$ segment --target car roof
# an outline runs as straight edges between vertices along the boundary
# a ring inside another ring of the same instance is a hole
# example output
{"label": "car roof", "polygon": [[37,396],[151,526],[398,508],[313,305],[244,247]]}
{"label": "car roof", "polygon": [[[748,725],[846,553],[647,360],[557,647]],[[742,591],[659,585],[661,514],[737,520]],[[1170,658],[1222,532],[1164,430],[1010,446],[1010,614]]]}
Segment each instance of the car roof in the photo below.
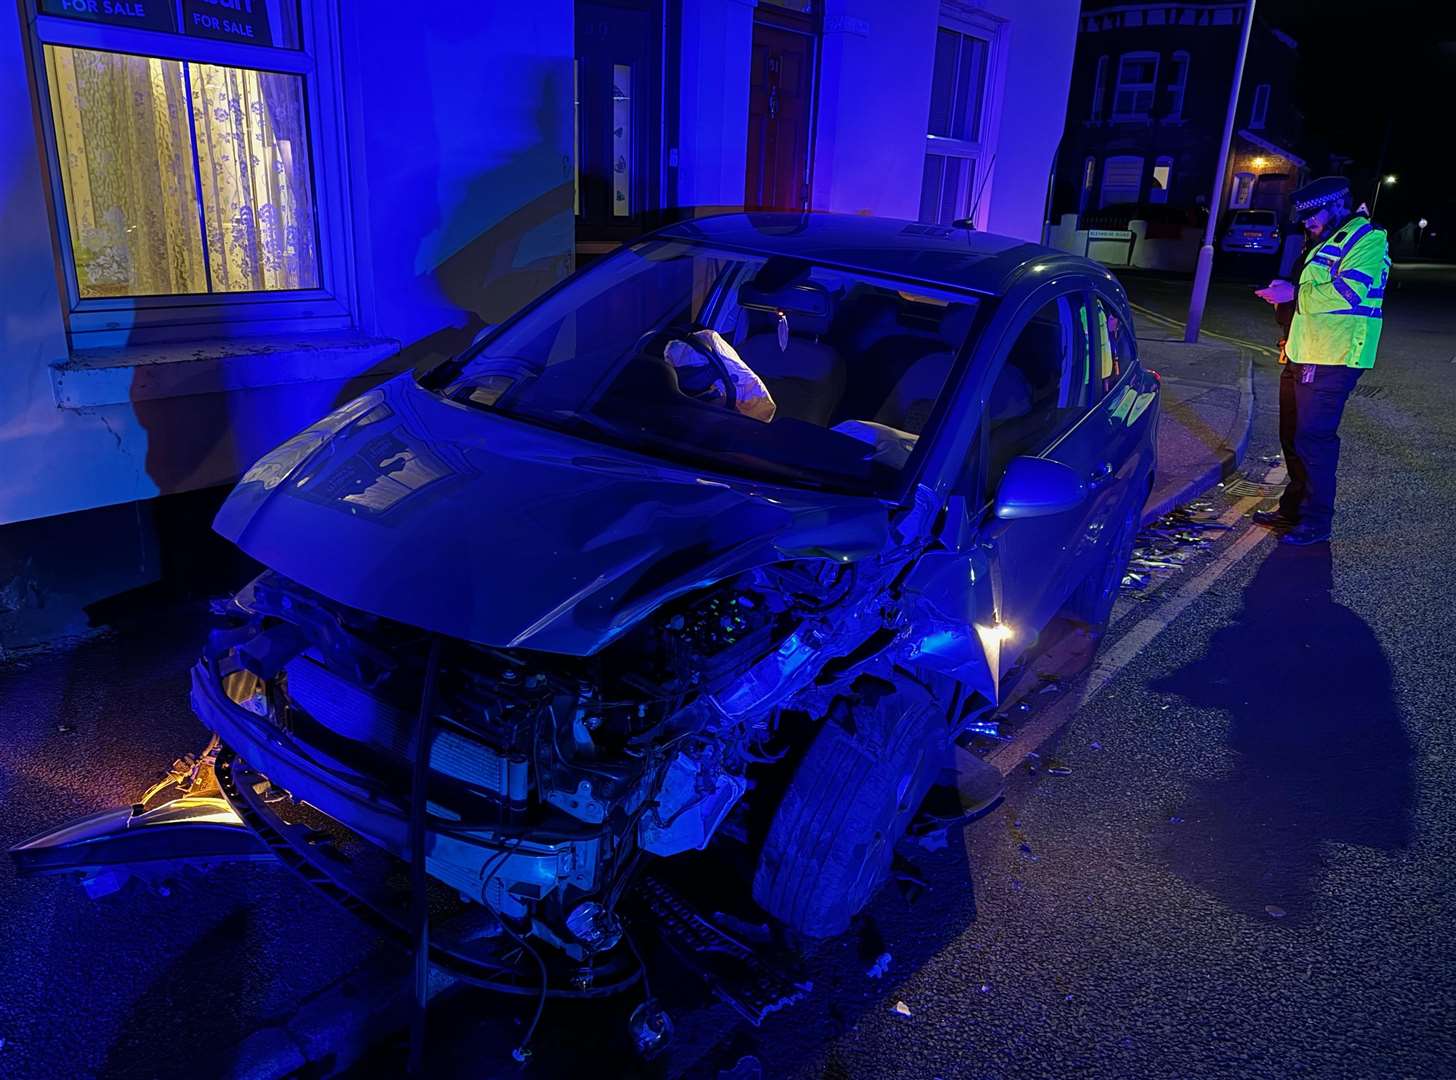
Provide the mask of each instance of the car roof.
{"label": "car roof", "polygon": [[1004,295],[1019,277],[1035,269],[1039,275],[1085,274],[1090,278],[1115,281],[1105,267],[1088,259],[1011,237],[961,228],[870,216],[814,212],[800,213],[767,212],[723,214],[678,222],[652,234],[651,239],[678,239],[770,255],[794,257],[864,272],[946,285],[991,295]]}

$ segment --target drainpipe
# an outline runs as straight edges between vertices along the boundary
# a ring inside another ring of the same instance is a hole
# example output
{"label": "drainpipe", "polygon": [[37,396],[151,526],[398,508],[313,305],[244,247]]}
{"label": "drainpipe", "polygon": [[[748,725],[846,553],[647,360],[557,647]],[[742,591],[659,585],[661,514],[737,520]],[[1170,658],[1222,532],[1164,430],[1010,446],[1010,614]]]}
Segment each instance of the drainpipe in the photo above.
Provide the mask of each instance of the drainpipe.
{"label": "drainpipe", "polygon": [[1052,156],[1050,169],[1048,177],[1046,195],[1044,207],[1044,219],[1041,242],[1043,246],[1051,247],[1050,243],[1053,225],[1050,217],[1053,201],[1055,177],[1060,151],[1065,137],[1059,140]]}

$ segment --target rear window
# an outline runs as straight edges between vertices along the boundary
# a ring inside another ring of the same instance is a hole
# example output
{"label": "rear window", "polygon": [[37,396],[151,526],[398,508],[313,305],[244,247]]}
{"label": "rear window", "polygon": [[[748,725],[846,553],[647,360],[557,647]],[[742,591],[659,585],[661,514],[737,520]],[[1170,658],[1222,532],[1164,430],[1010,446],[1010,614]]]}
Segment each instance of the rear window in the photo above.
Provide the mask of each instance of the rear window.
{"label": "rear window", "polygon": [[1251,226],[1272,227],[1276,225],[1276,215],[1271,211],[1240,211],[1235,214],[1233,224],[1237,226]]}

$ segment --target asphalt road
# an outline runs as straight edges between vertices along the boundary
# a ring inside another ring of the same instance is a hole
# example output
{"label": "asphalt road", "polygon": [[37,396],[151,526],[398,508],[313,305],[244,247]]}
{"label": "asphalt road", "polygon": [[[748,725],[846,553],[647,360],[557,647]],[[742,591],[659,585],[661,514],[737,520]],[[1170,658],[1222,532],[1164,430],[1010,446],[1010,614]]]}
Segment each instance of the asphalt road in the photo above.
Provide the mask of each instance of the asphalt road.
{"label": "asphalt road", "polygon": [[[509,1060],[529,1005],[464,994],[442,1004],[434,1022],[433,1075],[692,1075],[882,1077],[1450,1077],[1456,1054],[1456,903],[1450,891],[1456,859],[1456,647],[1449,627],[1453,580],[1446,536],[1456,500],[1456,269],[1397,269],[1390,292],[1380,359],[1346,412],[1339,516],[1332,545],[1292,552],[1238,529],[1152,590],[1126,595],[1105,654],[1127,660],[1037,756],[1014,770],[1007,804],[939,849],[914,856],[929,889],[886,888],[853,931],[809,958],[810,998],[753,1030],[664,967],[656,990],[673,1011],[679,1031],[670,1053],[646,1067],[630,1058],[622,1023],[632,1001],[595,1008],[548,1006],[528,1070]],[[379,943],[279,868],[227,867],[165,897],[132,890],[94,903],[67,880],[19,881],[0,863],[0,1076],[167,1076],[208,1071],[210,1055],[339,977]],[[180,612],[116,636],[0,671],[7,740],[0,747],[0,843],[10,843],[72,814],[122,802],[176,754],[201,744],[180,676],[199,632],[195,613]],[[1227,336],[1267,342],[1274,324],[1246,283],[1216,284],[1206,327]],[[1143,308],[1179,316],[1188,282],[1128,275],[1128,289]],[[1262,363],[1251,463],[1275,452],[1274,366]],[[880,952],[892,957],[882,977],[866,974]],[[1210,497],[1219,512],[1240,504],[1226,491]],[[393,1065],[387,1049],[369,1067]]]}
{"label": "asphalt road", "polygon": [[[1051,749],[1071,776],[1021,768],[1007,808],[965,833],[977,917],[948,933],[893,986],[875,986],[848,1031],[823,1039],[806,1039],[807,1013],[761,1035],[765,1075],[884,1077],[1451,1077],[1456,1056],[1456,903],[1451,892],[1456,856],[1456,688],[1451,603],[1456,587],[1447,541],[1456,493],[1456,268],[1396,268],[1389,293],[1379,362],[1345,413],[1338,517],[1333,544],[1294,551],[1264,539],[1224,571],[1083,708]],[[1216,284],[1205,326],[1222,334],[1266,343],[1274,336],[1269,310],[1242,283]],[[1257,374],[1260,399],[1249,462],[1277,452],[1275,365],[1265,360]],[[1187,281],[1129,275],[1124,281],[1139,305],[1177,317],[1186,309]],[[1165,599],[1123,602],[1113,637],[1146,619]]]}

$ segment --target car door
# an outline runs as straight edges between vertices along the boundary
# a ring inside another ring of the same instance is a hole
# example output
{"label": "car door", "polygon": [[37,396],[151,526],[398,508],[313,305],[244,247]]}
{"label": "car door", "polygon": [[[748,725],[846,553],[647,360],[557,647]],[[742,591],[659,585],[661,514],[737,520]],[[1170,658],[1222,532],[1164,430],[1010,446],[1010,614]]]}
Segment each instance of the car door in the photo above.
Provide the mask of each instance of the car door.
{"label": "car door", "polygon": [[[1069,289],[1048,299],[1043,292],[1006,339],[983,416],[981,442],[987,500],[987,543],[996,614],[998,678],[1006,675],[1033,645],[1089,567],[1124,479],[1108,454],[1107,425],[1102,414],[1103,383],[1093,367],[1091,334],[1085,294]],[[1086,483],[1087,497],[1074,508],[1046,516],[1000,521],[990,515],[997,489],[1008,464],[1018,456],[1042,457],[1068,466]]]}

